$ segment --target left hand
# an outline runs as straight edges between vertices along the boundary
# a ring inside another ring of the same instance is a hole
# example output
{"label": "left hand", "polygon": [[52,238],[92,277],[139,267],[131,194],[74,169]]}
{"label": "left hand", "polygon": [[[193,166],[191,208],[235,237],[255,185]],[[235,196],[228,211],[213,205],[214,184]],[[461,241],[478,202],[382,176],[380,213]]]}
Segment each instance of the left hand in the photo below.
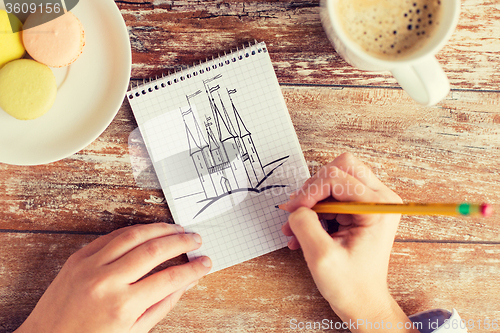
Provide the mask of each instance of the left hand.
{"label": "left hand", "polygon": [[211,260],[206,256],[182,265],[170,267],[144,278],[147,273],[160,264],[183,253],[198,249],[201,245],[201,237],[196,234],[185,234],[182,227],[164,223],[137,225],[117,230],[99,238],[75,253],[68,259],[55,279],[43,295],[33,311],[16,333],[75,333],[79,332],[98,333],[146,333],[162,319],[173,307],[185,291],[202,277],[208,273],[211,267]]}

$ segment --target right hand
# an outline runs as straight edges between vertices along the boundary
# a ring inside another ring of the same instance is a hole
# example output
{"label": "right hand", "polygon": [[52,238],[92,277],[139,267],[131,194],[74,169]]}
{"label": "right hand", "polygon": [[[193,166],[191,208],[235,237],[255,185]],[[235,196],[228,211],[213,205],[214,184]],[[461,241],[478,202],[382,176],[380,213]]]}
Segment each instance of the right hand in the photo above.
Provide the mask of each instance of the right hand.
{"label": "right hand", "polygon": [[330,304],[332,308],[343,320],[361,318],[384,318],[391,317],[396,307],[400,310],[389,293],[387,283],[388,265],[391,250],[401,214],[343,215],[331,216],[340,224],[339,231],[330,235],[322,227],[317,214],[310,209],[318,202],[327,199],[338,201],[401,203],[401,198],[376,178],[371,170],[350,154],[343,154],[322,168],[291,196],[291,200],[286,204],[285,209],[291,213],[287,223],[281,228],[284,234],[293,238],[289,241],[289,249],[302,248],[307,265],[320,292]]}

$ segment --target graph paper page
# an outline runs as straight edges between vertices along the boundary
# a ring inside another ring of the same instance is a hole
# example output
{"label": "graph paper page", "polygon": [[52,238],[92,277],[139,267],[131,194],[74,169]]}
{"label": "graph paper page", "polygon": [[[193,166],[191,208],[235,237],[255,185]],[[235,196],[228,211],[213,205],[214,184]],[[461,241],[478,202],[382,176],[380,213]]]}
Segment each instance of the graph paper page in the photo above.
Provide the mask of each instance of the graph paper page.
{"label": "graph paper page", "polygon": [[274,207],[287,201],[289,194],[298,188],[310,176],[277,80],[265,43],[259,43],[140,87],[129,92],[129,100],[171,212],[176,223],[185,227],[186,232],[196,232],[202,236],[203,244],[199,250],[188,253],[190,260],[203,255],[209,256],[213,262],[213,272],[286,246],[288,240],[281,232],[281,225],[286,222],[288,214]]}

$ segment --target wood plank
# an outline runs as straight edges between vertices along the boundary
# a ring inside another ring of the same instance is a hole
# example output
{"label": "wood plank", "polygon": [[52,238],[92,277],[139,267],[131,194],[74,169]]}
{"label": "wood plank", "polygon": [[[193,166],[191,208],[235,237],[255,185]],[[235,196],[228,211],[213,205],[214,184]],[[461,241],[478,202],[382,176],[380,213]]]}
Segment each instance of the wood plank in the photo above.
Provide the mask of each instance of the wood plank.
{"label": "wood plank", "polygon": [[[129,29],[132,44],[133,62],[132,78],[148,78],[185,67],[257,39],[265,41],[268,46],[280,83],[386,86],[397,87],[397,83],[388,72],[367,72],[355,69],[341,59],[330,44],[322,28],[319,16],[319,0],[275,1],[185,1],[154,1],[141,0],[131,2],[122,0],[117,3]],[[500,62],[500,44],[497,37],[500,33],[500,14],[498,2],[483,0],[462,0],[462,11],[457,29],[449,42],[437,56],[450,80],[452,88],[492,90],[498,90],[499,82],[498,69]]]}
{"label": "wood plank", "polygon": [[[283,87],[283,92],[304,153],[312,173],[341,153],[349,150],[373,168],[378,176],[406,200],[411,201],[455,202],[464,200],[493,203],[500,212],[500,114],[499,109],[500,93],[454,91],[439,107],[425,108],[416,105],[402,90],[386,89]],[[129,104],[125,102],[109,128],[93,143],[77,154],[54,164],[32,167],[22,167],[0,164],[0,210],[2,214],[0,229],[31,230],[64,230],[105,233],[132,223],[173,222],[160,190],[146,187],[158,185],[153,171],[149,168],[143,174],[138,187],[131,168],[128,140],[136,125]],[[404,217],[398,235],[402,239],[474,241],[500,241],[497,231],[500,218],[498,214],[490,219],[475,219],[435,217]],[[145,148],[135,140],[133,155],[147,156]]]}
{"label": "wood plank", "polygon": [[[209,275],[183,297],[177,306],[152,332],[218,332],[222,330],[229,332],[291,332],[290,321],[295,318],[299,321],[320,321],[324,318],[338,320],[317,290],[304,263],[301,252],[283,249]],[[500,297],[500,287],[498,283],[500,245],[482,244],[427,244],[426,243],[395,243],[392,253],[389,278],[391,292],[407,314],[433,308],[457,308],[462,318],[478,320],[500,318],[497,301]],[[0,263],[0,333],[10,332],[22,323],[71,253],[92,240],[96,236],[0,233],[0,252],[2,256]],[[163,266],[185,262],[185,257],[180,257]]]}

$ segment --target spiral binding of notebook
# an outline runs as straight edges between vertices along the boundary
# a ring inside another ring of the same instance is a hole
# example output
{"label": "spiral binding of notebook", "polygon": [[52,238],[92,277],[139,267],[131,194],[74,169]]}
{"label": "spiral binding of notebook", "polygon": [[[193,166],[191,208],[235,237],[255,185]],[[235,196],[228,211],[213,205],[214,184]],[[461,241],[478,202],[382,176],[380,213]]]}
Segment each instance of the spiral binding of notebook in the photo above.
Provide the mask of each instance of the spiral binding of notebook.
{"label": "spiral binding of notebook", "polygon": [[188,80],[194,77],[208,73],[213,69],[215,69],[219,67],[228,66],[258,53],[267,52],[267,48],[264,42],[257,42],[255,39],[255,44],[248,43],[248,46],[243,45],[242,49],[237,48],[236,50],[220,55],[216,58],[206,59],[205,62],[201,62],[167,75],[167,76],[162,75],[162,77],[149,78],[149,80],[144,79],[142,83],[137,85],[134,87],[132,82],[131,82],[127,96],[129,100],[140,97],[147,94],[167,87],[182,81]]}

